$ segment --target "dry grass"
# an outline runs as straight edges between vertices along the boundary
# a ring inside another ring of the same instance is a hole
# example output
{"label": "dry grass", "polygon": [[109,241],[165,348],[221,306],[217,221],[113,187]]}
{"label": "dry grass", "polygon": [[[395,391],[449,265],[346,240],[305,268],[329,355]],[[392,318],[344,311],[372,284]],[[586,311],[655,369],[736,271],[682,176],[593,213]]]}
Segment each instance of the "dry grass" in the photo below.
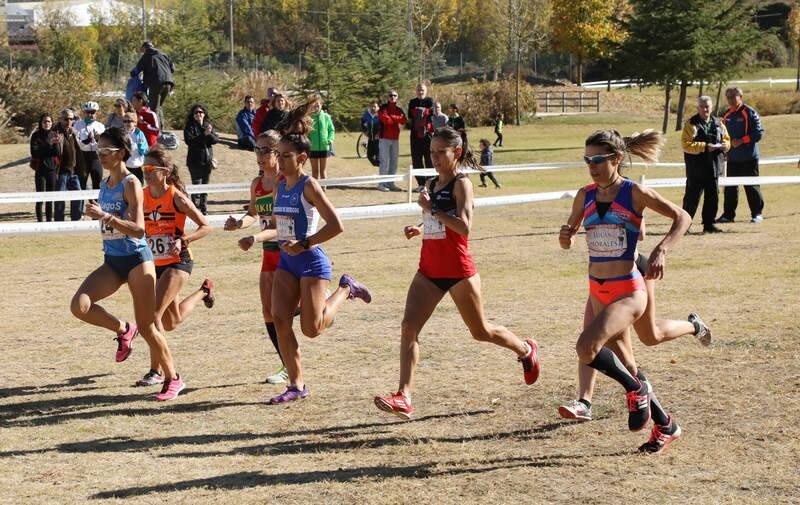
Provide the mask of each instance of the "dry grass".
{"label": "dry grass", "polygon": [[[189,388],[175,403],[159,404],[150,399],[151,390],[130,386],[147,368],[146,350],[141,340],[126,363],[114,364],[111,335],[76,321],[68,312],[69,299],[87,273],[101,262],[100,242],[92,235],[3,237],[0,243],[1,290],[9,295],[0,307],[2,364],[0,388],[0,503],[573,503],[795,503],[800,492],[796,477],[800,447],[800,369],[797,364],[800,330],[794,311],[800,298],[797,186],[765,187],[767,220],[761,225],[735,224],[716,236],[689,235],[670,253],[667,278],[657,291],[660,316],[679,318],[697,309],[714,328],[716,344],[708,350],[688,339],[653,348],[635,346],[639,361],[653,381],[661,399],[686,432],[662,457],[640,457],[634,450],[648,435],[628,433],[620,387],[604,377],[599,381],[595,402],[596,421],[577,426],[559,420],[555,407],[575,394],[575,344],[586,294],[584,245],[569,253],[558,249],[555,232],[569,211],[569,201],[479,210],[470,244],[482,276],[485,309],[491,320],[506,325],[521,337],[532,335],[540,342],[544,371],[536,386],[524,386],[518,365],[506,350],[472,342],[451,301],[446,298],[424,330],[413,422],[401,422],[376,410],[371,396],[389,392],[397,382],[399,327],[407,287],[417,266],[419,245],[401,237],[402,219],[346,222],[346,233],[326,247],[338,273],[350,272],[373,288],[374,304],[347,303],[332,328],[317,340],[301,340],[311,398],[301,404],[269,408],[264,401],[281,388],[260,383],[278,363],[263,335],[257,287],[260,256],[235,249],[235,234],[218,231],[195,246],[196,265],[192,286],[211,276],[219,283],[218,303],[210,312],[202,306],[168,338]],[[591,127],[554,122],[526,140],[509,128],[510,149],[533,145],[564,150],[509,152],[532,160],[577,158],[581,139]],[[586,181],[582,170],[537,178],[507,177],[509,192],[549,186],[574,187]],[[220,150],[231,173],[219,172],[218,180],[238,180],[253,169],[249,153]],[[381,201],[385,194],[346,188],[328,191],[336,206]],[[120,317],[131,317],[130,295],[123,289],[105,304]],[[15,175],[21,167],[0,170],[0,191],[22,190]],[[664,219],[652,218],[646,250],[667,230]],[[366,162],[336,159],[342,173],[367,173]],[[798,146],[774,146],[764,156],[789,153]],[[793,167],[778,167],[768,173],[797,173]],[[678,202],[682,192],[668,190],[664,195]],[[556,144],[556,129],[567,139]]]}

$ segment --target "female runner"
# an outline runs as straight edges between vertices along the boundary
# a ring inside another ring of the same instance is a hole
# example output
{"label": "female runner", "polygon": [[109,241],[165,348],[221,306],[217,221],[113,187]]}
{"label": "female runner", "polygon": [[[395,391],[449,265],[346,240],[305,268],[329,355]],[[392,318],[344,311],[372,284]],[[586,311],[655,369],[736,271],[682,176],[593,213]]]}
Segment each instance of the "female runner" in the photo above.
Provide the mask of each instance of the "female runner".
{"label": "female runner", "polygon": [[[643,211],[648,208],[672,220],[672,227],[650,255],[646,276],[652,279],[663,278],[666,254],[687,230],[691,222],[688,214],[679,207],[666,200],[653,190],[623,178],[620,173],[620,166],[626,154],[639,156],[647,161],[656,161],[662,141],[660,133],[650,130],[624,138],[615,130],[594,132],[586,141],[584,157],[594,183],[581,189],[576,196],[567,224],[561,227],[559,241],[562,248],[570,249],[578,228],[583,222],[590,256],[589,275],[591,312],[586,315],[584,329],[575,346],[580,362],[593,368],[616,380],[625,388],[629,414],[628,424],[631,431],[638,431],[644,428],[652,417],[655,424],[649,441],[639,448],[644,452],[659,452],[681,435],[681,429],[659,404],[648,381],[640,370],[629,371],[607,344],[644,315],[647,303],[646,285],[634,262]],[[618,346],[616,350],[623,354],[631,349]],[[632,355],[621,358],[634,364]]]}
{"label": "female runner", "polygon": [[[288,373],[289,383],[285,392],[271,399],[270,404],[279,404],[306,398],[310,394],[303,379],[301,367],[301,355],[292,326],[292,319],[299,302],[302,333],[311,338],[319,336],[332,322],[344,299],[360,298],[367,303],[371,303],[371,295],[368,289],[345,273],[340,279],[338,288],[326,299],[326,290],[332,277],[331,263],[320,245],[343,232],[342,223],[318,182],[303,171],[310,152],[310,143],[307,135],[311,127],[308,113],[310,102],[291,112],[279,126],[282,136],[278,146],[279,170],[285,179],[279,183],[273,209],[280,251],[280,261],[274,277],[272,295],[272,313],[279,339],[279,347]],[[326,224],[316,230],[320,216]]]}
{"label": "female runner", "polygon": [[274,384],[285,383],[288,377],[281,353],[276,329],[272,314],[272,285],[280,259],[280,250],[276,237],[276,231],[272,219],[275,191],[281,179],[278,169],[277,147],[280,140],[280,134],[274,130],[269,130],[258,135],[254,149],[260,173],[251,183],[250,200],[246,213],[239,219],[229,216],[224,227],[228,231],[246,228],[259,221],[261,232],[241,238],[238,242],[239,247],[246,252],[257,242],[262,242],[262,262],[259,283],[262,311],[267,333],[281,361],[281,366],[276,373],[267,377],[265,382]]}
{"label": "female runner", "polygon": [[419,196],[418,203],[423,210],[423,225],[407,226],[404,231],[407,238],[423,234],[419,269],[409,287],[401,332],[401,364],[399,389],[396,393],[374,399],[377,408],[408,420],[413,412],[410,396],[419,355],[419,333],[445,294],[449,293],[474,339],[495,344],[515,352],[523,366],[525,382],[530,385],[537,380],[540,370],[537,345],[532,339],[521,341],[505,327],[491,324],[485,318],[482,305],[480,277],[468,249],[468,236],[471,230],[473,209],[473,187],[468,177],[460,171],[461,167],[480,169],[464,139],[464,135],[449,127],[443,127],[435,131],[431,144],[431,158],[439,177],[431,180]]}
{"label": "female runner", "polygon": [[[191,314],[198,302],[203,301],[209,309],[214,304],[214,282],[206,278],[200,288],[180,302],[176,299],[189,279],[193,268],[193,257],[188,245],[210,234],[212,229],[205,217],[195,206],[188,195],[178,174],[178,169],[165,149],[157,144],[144,157],[143,171],[147,184],[144,190],[144,201],[143,205],[146,239],[155,260],[157,282],[156,287],[156,324],[160,332],[172,331]],[[140,386],[146,386],[164,383],[164,379],[156,355],[150,354],[150,369],[136,384]],[[187,217],[198,225],[197,229],[188,236],[184,230]]]}
{"label": "female runner", "polygon": [[[143,192],[139,181],[126,169],[125,162],[131,153],[130,139],[126,132],[118,128],[110,128],[98,137],[98,156],[103,167],[110,175],[102,182],[98,202],[90,202],[87,207],[87,215],[100,221],[105,262],[87,277],[71,300],[71,311],[79,319],[93,325],[105,328],[117,334],[118,347],[116,355],[116,362],[124,361],[130,354],[134,337],[140,332],[150,346],[151,356],[156,356],[156,362],[165,375],[165,382],[156,400],[168,400],[176,398],[186,385],[176,370],[166,341],[156,326],[156,312],[155,293],[156,277],[153,256],[144,238]],[[132,297],[136,323],[127,323],[110,314],[97,302],[113,294],[127,281]]]}

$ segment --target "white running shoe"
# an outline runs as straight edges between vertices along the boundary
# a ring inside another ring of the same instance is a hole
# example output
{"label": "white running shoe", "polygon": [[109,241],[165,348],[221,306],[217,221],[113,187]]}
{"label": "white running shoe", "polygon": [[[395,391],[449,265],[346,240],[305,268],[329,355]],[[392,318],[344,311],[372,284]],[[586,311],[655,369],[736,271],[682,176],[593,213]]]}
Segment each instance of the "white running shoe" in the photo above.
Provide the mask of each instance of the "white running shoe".
{"label": "white running shoe", "polygon": [[568,403],[559,407],[558,411],[561,417],[567,419],[571,419],[579,421],[590,421],[592,418],[592,412],[591,407],[588,407],[583,403],[577,400],[573,400]]}
{"label": "white running shoe", "polygon": [[281,384],[287,382],[288,378],[288,373],[283,365],[276,373],[266,378],[265,382],[271,384]]}
{"label": "white running shoe", "polygon": [[712,339],[712,333],[711,329],[707,326],[697,313],[691,313],[688,317],[688,321],[693,324],[697,325],[699,329],[695,335],[697,339],[703,346],[707,347],[711,345]]}

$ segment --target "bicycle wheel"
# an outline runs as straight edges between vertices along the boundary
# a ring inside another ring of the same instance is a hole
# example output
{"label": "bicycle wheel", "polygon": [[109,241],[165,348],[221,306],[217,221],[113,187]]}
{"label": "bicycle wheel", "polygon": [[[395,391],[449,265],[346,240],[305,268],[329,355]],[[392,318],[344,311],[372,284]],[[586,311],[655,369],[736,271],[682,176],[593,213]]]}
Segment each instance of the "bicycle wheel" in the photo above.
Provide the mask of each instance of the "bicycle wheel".
{"label": "bicycle wheel", "polygon": [[362,132],[357,139],[356,151],[358,158],[365,158],[367,155],[367,139]]}

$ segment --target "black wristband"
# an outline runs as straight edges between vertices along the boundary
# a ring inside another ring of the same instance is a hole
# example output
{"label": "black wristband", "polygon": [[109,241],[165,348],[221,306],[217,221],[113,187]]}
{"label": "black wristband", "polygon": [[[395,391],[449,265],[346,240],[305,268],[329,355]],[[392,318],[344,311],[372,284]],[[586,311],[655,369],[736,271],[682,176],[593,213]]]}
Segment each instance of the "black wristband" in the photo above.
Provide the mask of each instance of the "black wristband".
{"label": "black wristband", "polygon": [[306,250],[308,250],[310,247],[310,242],[308,238],[306,238],[302,240],[301,239],[300,243],[302,247]]}

